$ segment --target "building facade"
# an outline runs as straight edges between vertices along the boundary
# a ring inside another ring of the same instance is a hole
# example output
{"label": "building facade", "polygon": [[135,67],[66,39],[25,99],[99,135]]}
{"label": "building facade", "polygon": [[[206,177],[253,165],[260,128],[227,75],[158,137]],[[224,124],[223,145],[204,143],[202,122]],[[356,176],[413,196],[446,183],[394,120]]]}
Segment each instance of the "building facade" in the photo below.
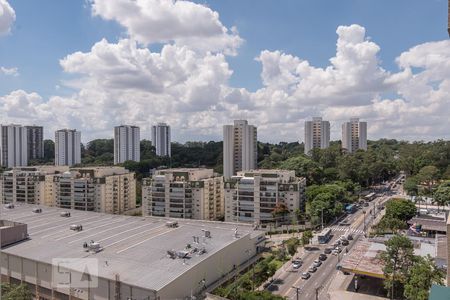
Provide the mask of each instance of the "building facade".
{"label": "building facade", "polygon": [[327,121],[323,121],[321,117],[314,117],[312,121],[305,121],[305,147],[304,151],[306,155],[309,155],[311,150],[317,148],[324,149],[329,147],[330,137],[330,123]]}
{"label": "building facade", "polygon": [[17,203],[40,204],[46,205],[46,178],[54,178],[51,175],[64,172],[68,170],[68,167],[60,166],[61,167],[51,166],[38,166],[36,167],[16,167],[11,170],[3,172],[0,176],[0,189],[1,203]]}
{"label": "building facade", "polygon": [[156,150],[156,154],[159,156],[171,156],[171,131],[170,126],[165,123],[159,123],[153,126],[152,127],[152,143]]}
{"label": "building facade", "polygon": [[40,159],[44,158],[44,144],[43,139],[44,141],[43,127],[41,126],[36,126],[32,125],[34,126],[26,126],[27,136],[28,158],[28,160]]}
{"label": "building facade", "polygon": [[295,171],[281,170],[265,170],[260,170],[240,171],[237,175],[225,180],[224,185],[225,221],[232,222],[245,222],[257,224],[270,223],[289,221],[295,216],[297,210],[304,211],[306,200],[305,194],[306,182],[305,178],[295,176]]}
{"label": "building facade", "polygon": [[61,165],[72,166],[81,163],[81,132],[75,130],[67,129],[63,129],[55,132],[55,165]]}
{"label": "building facade", "polygon": [[114,127],[114,164],[119,164],[129,160],[139,162],[140,160],[140,128],[136,126],[123,125]]}
{"label": "building facade", "polygon": [[224,207],[222,193],[222,186],[223,178],[214,173],[212,169],[187,169],[181,168],[179,169],[173,169],[161,170],[151,177],[144,180],[142,189],[143,215],[205,220],[217,220],[223,218]]}
{"label": "building facade", "polygon": [[233,125],[227,125],[223,126],[223,170],[224,178],[229,178],[239,171],[244,171],[254,169],[257,167],[257,129],[254,125],[249,125],[246,120],[235,120]]}
{"label": "building facade", "polygon": [[135,174],[121,167],[87,167],[85,168],[74,168],[67,172],[53,176],[52,184],[53,206],[64,208],[107,213],[112,214],[121,214],[128,210],[136,208],[136,179]]}
{"label": "building facade", "polygon": [[0,162],[1,166],[5,167],[10,168],[18,166],[27,166],[28,164],[27,132],[25,127],[18,125],[13,124],[11,125],[0,125]]}
{"label": "building facade", "polygon": [[342,124],[342,148],[347,150],[350,153],[355,153],[358,149],[367,150],[367,122],[360,122],[358,118],[351,118],[350,122],[346,122]]}

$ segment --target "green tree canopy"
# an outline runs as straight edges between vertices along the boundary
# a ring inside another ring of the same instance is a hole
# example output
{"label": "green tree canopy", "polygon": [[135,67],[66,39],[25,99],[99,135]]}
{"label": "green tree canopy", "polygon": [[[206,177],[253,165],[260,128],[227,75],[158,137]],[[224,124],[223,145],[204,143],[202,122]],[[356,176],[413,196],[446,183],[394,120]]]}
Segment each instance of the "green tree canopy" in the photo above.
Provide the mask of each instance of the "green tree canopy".
{"label": "green tree canopy", "polygon": [[440,184],[434,193],[434,201],[438,206],[438,210],[439,208],[439,206],[445,206],[449,204],[450,202],[450,181]]}
{"label": "green tree canopy", "polygon": [[402,221],[406,221],[410,219],[416,215],[417,210],[414,203],[406,199],[400,198],[394,198],[390,200],[389,200],[386,205],[386,211],[385,216],[388,217],[397,219]]}
{"label": "green tree canopy", "polygon": [[427,300],[429,295],[429,291],[432,285],[433,284],[443,285],[444,274],[441,270],[437,268],[432,258],[428,255],[427,257],[416,256],[414,263],[410,270],[404,286],[404,296],[409,300]]}

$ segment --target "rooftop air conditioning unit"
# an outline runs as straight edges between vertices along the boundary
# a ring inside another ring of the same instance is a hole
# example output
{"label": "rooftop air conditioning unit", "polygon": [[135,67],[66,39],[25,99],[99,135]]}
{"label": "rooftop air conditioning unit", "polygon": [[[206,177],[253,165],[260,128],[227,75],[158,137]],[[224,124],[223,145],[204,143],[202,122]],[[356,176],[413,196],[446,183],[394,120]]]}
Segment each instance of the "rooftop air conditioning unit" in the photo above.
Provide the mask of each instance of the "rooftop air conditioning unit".
{"label": "rooftop air conditioning unit", "polygon": [[174,228],[178,227],[178,222],[176,221],[168,221],[167,223],[166,221],[166,226],[170,228]]}
{"label": "rooftop air conditioning unit", "polygon": [[70,212],[64,211],[65,212],[61,212],[60,215],[62,217],[70,217],[71,216]]}
{"label": "rooftop air conditioning unit", "polygon": [[33,208],[32,212],[35,213],[41,213],[42,211],[42,209],[40,208]]}
{"label": "rooftop air conditioning unit", "polygon": [[83,229],[82,225],[80,224],[74,224],[70,225],[70,230],[77,231],[82,231]]}
{"label": "rooftop air conditioning unit", "polygon": [[5,208],[9,209],[13,209],[14,208],[14,204],[13,203],[9,203],[5,205]]}
{"label": "rooftop air conditioning unit", "polygon": [[92,239],[89,243],[85,242],[83,245],[83,248],[87,251],[91,253],[97,253],[103,250],[103,249],[98,242],[94,242]]}

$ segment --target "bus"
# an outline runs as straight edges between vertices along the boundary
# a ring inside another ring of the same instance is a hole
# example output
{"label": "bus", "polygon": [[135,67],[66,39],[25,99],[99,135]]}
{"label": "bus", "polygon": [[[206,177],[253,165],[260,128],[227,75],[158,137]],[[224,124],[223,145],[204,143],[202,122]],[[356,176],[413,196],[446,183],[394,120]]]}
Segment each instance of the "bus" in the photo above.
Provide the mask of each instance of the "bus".
{"label": "bus", "polygon": [[319,244],[326,244],[330,240],[332,231],[330,228],[324,228],[321,233],[318,234],[318,240]]}
{"label": "bus", "polygon": [[370,202],[371,201],[375,199],[376,198],[376,194],[375,193],[371,193],[369,194],[364,197],[366,201]]}

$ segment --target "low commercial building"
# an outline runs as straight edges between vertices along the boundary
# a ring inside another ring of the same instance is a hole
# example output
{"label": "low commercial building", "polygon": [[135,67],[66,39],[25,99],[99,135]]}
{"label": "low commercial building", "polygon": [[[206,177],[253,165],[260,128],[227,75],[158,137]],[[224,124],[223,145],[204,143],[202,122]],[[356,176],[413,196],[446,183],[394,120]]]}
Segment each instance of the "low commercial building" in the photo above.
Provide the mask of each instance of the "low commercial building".
{"label": "low commercial building", "polygon": [[247,222],[256,224],[271,223],[280,220],[292,220],[297,210],[304,211],[306,196],[305,198],[306,179],[302,177],[295,177],[295,171],[283,170],[271,170],[262,169],[256,170],[238,172],[237,176],[233,176],[224,182],[225,220],[231,222]]}
{"label": "low commercial building", "polygon": [[224,207],[222,193],[222,187],[223,177],[216,174],[212,169],[198,168],[176,168],[157,171],[152,177],[144,179],[142,187],[142,207],[143,215],[150,216],[170,217],[187,219],[216,220],[223,218],[224,212]]}
{"label": "low commercial building", "polygon": [[1,203],[19,203],[42,204],[46,204],[45,187],[46,177],[67,171],[70,169],[66,166],[37,166],[35,167],[16,167],[11,170],[3,172],[0,176],[0,187]]}
{"label": "low commercial building", "polygon": [[[33,212],[34,205],[24,204],[11,209],[0,207],[1,219],[28,225],[28,237],[2,249],[0,256],[1,282],[25,283],[37,299],[90,299],[101,300],[112,299],[116,300],[135,299],[186,299],[212,289],[216,283],[230,279],[230,273],[238,270],[257,255],[264,243],[264,233],[253,229],[250,225],[207,221],[142,217],[119,216],[75,210],[67,210],[51,207],[43,207],[40,213]],[[71,230],[74,224],[83,225],[80,231]]]}

